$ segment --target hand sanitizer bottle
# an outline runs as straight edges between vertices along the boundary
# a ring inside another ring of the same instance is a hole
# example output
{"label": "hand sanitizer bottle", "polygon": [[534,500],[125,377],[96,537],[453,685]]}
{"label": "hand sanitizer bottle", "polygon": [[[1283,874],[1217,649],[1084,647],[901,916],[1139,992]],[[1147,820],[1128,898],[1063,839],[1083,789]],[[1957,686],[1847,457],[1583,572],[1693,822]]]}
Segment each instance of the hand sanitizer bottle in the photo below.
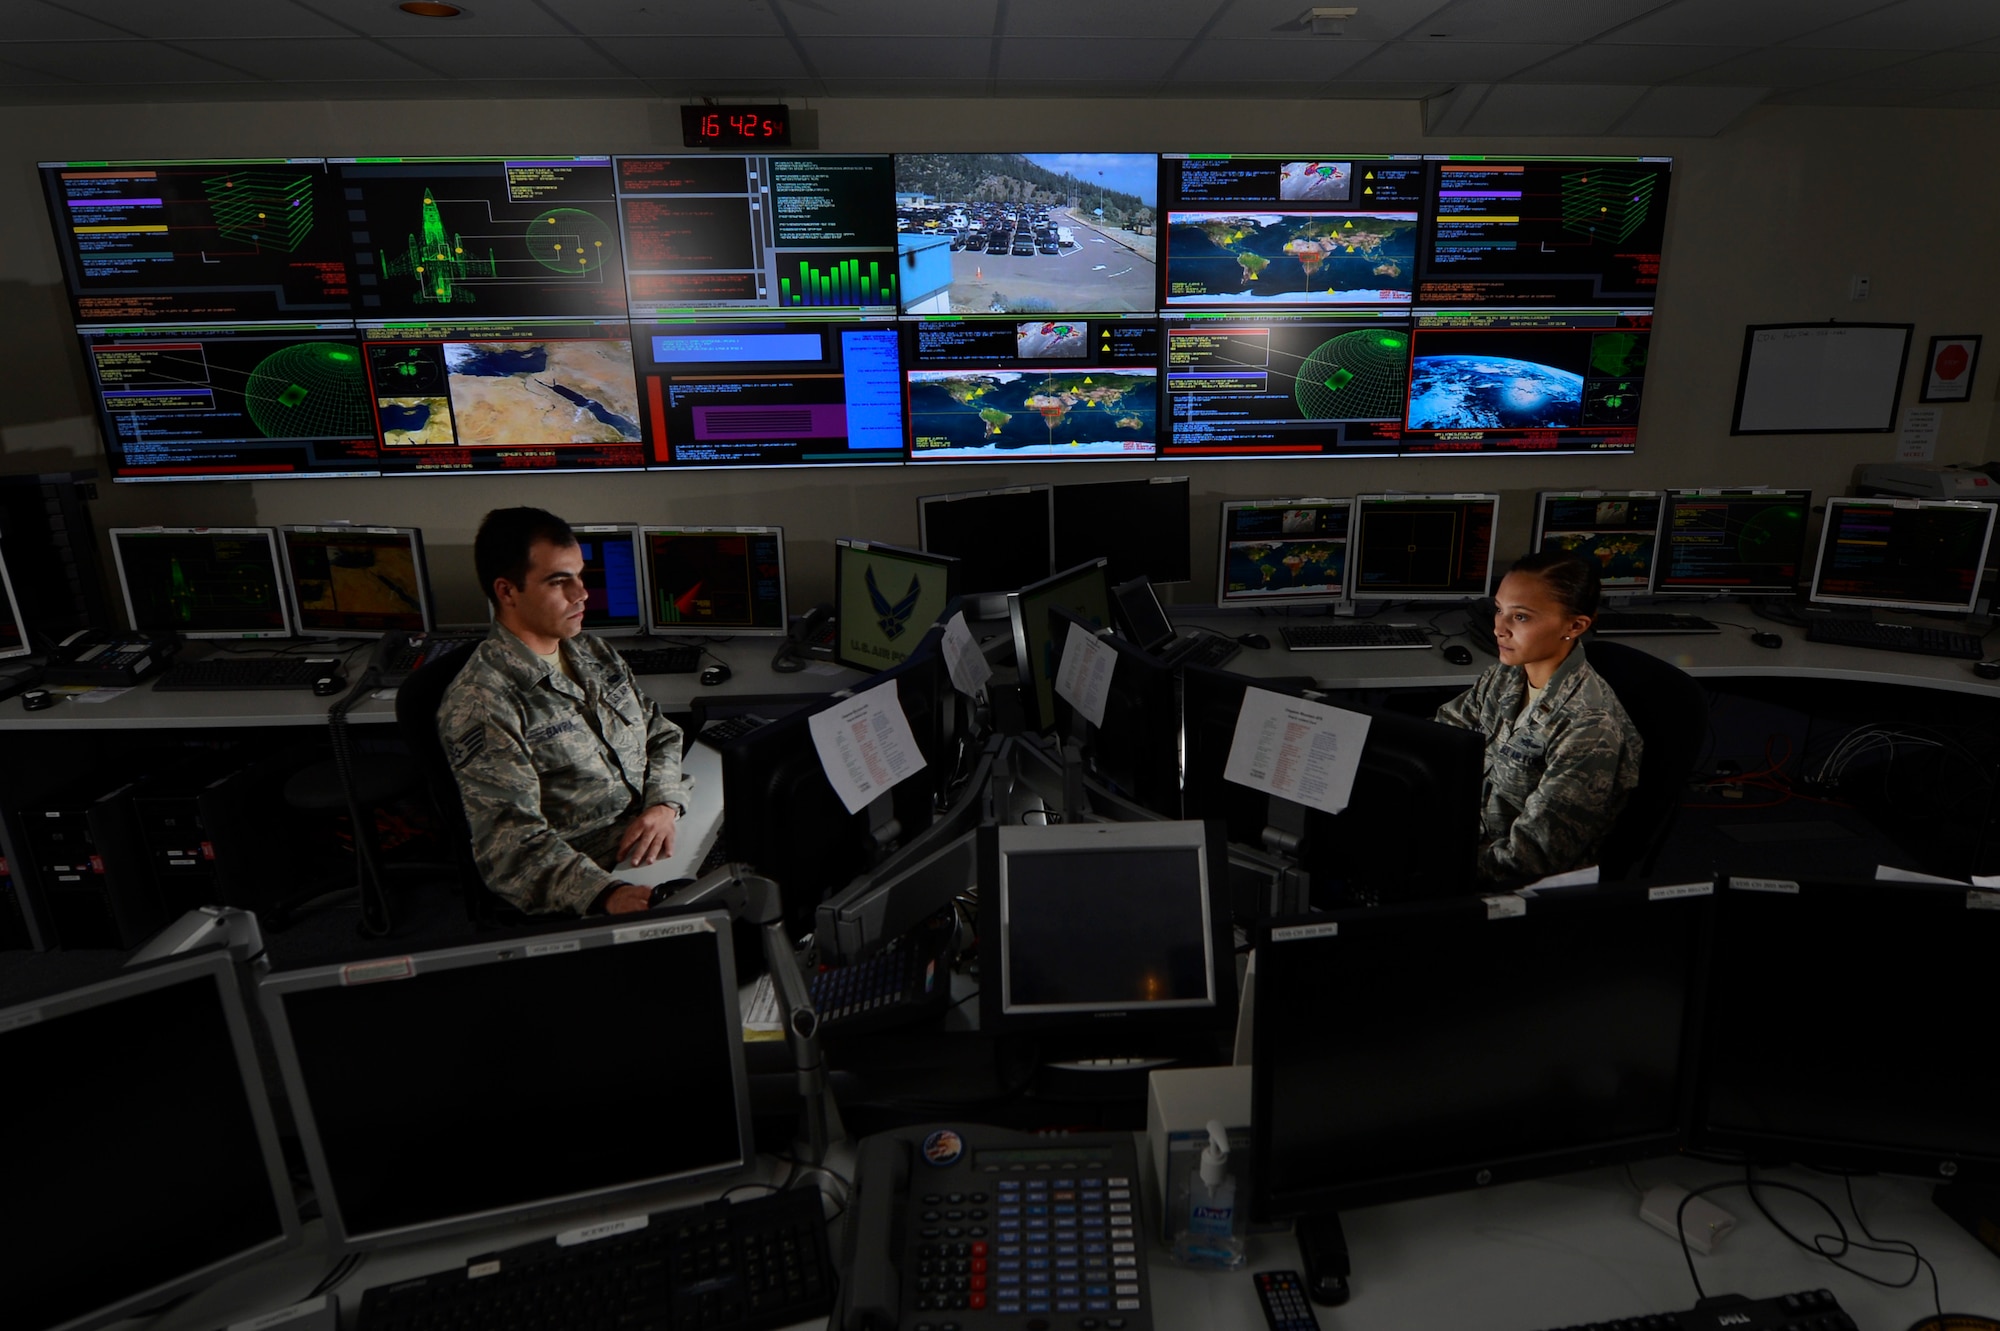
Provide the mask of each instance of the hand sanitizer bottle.
{"label": "hand sanitizer bottle", "polygon": [[1229,1170],[1230,1147],[1226,1131],[1220,1122],[1212,1119],[1207,1126],[1210,1140],[1202,1155],[1198,1171],[1189,1177],[1184,1197],[1177,1198],[1179,1224],[1171,1254],[1176,1265],[1213,1269],[1237,1269],[1246,1262],[1246,1247],[1236,1211],[1236,1183]]}

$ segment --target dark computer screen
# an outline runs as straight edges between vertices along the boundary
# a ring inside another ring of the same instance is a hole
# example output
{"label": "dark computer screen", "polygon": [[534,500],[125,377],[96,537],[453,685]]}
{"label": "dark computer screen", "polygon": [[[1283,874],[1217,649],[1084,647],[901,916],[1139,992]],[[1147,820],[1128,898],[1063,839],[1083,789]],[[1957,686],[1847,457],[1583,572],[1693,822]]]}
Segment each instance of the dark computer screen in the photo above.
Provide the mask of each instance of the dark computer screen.
{"label": "dark computer screen", "polygon": [[1663,521],[1665,552],[1656,572],[1654,590],[1660,594],[1792,594],[1799,581],[1811,493],[1805,490],[1687,489],[1667,491]]}
{"label": "dark computer screen", "polygon": [[0,593],[4,593],[4,600],[0,600],[0,660],[29,654],[33,650],[13,587],[11,574],[3,557],[0,557]]}
{"label": "dark computer screen", "polygon": [[1402,452],[1406,454],[1630,452],[1635,446],[1650,342],[1650,310],[1549,313],[1482,310],[1471,312],[1427,312],[1417,317],[1412,337]]}
{"label": "dark computer screen", "polygon": [[[1121,618],[1152,615],[1165,632],[1143,642],[1099,635],[1114,661],[1098,721],[1091,724],[1061,693],[1052,693],[1054,730],[1060,737],[1079,739],[1088,773],[1115,793],[1165,818],[1181,817],[1182,735],[1180,683],[1177,669],[1147,651],[1147,645],[1173,634],[1147,583],[1139,580],[1113,589]],[[1088,629],[1074,612],[1061,606],[1050,609],[1051,629],[1059,663],[1073,623]]]}
{"label": "dark computer screen", "polygon": [[790,310],[871,309],[893,313],[899,294],[891,159],[885,155],[737,155],[691,153],[682,155],[618,157],[616,171],[630,307],[635,318],[654,318],[679,309]]}
{"label": "dark computer screen", "polygon": [[134,630],[178,634],[189,637],[285,637],[291,632],[280,582],[275,534],[271,528],[128,528],[109,531],[128,619]]}
{"label": "dark computer screen", "polygon": [[1392,456],[1400,451],[1409,366],[1409,326],[1403,312],[1330,318],[1316,315],[1271,315],[1260,309],[1252,315],[1193,315],[1166,324],[1166,426],[1159,451],[1162,458]]}
{"label": "dark computer screen", "polygon": [[1131,643],[1142,648],[1151,648],[1163,644],[1175,634],[1174,627],[1151,584],[1145,577],[1138,577],[1113,585],[1112,594],[1118,629]]}
{"label": "dark computer screen", "polygon": [[1363,495],[1356,498],[1349,595],[1356,599],[1447,600],[1483,597],[1489,594],[1498,497],[1492,494],[1455,495]]}
{"label": "dark computer screen", "polygon": [[891,666],[911,655],[956,594],[956,559],[878,543],[841,539],[835,541],[835,660],[856,669],[872,672]]}
{"label": "dark computer screen", "polygon": [[[319,1194],[337,1239],[353,1245],[444,1232],[665,1181],[733,1171],[748,1160],[737,1002],[727,916],[711,913],[513,939],[390,961],[378,975],[365,963],[267,977],[263,994]],[[524,1124],[561,1122],[581,1104],[611,1106],[643,1132],[525,1131]]]}
{"label": "dark computer screen", "polygon": [[572,525],[584,563],[582,578],[588,592],[583,626],[590,632],[628,635],[640,631],[644,625],[646,601],[642,582],[638,528],[621,524]]}
{"label": "dark computer screen", "polygon": [[9,1325],[27,1331],[92,1327],[151,1308],[179,1291],[290,1244],[293,1202],[232,971],[225,959],[211,955],[0,1013],[0,1052],[17,1093],[0,1098],[0,1128],[16,1146],[7,1164],[7,1205],[0,1208],[0,1237],[8,1255],[0,1280]]}
{"label": "dark computer screen", "polygon": [[648,619],[650,631],[661,634],[781,634],[788,631],[782,527],[710,527],[666,528],[644,527],[641,534],[650,593]]}
{"label": "dark computer screen", "polygon": [[1185,582],[1192,578],[1188,476],[1176,476],[1083,484],[1058,484],[1054,490],[1054,550],[1056,567],[1067,568],[1101,555],[1108,560],[1108,577],[1117,582],[1144,575],[1155,585]]}
{"label": "dark computer screen", "polygon": [[1650,900],[1646,890],[1601,889],[1530,901],[1514,918],[1493,918],[1480,900],[1271,920],[1259,929],[1253,1064],[1253,1204],[1265,1219],[1326,1212],[1672,1152],[1684,1117],[1699,968],[1711,897],[1687,896]]}
{"label": "dark computer screen", "polygon": [[1053,568],[1053,494],[1049,484],[995,490],[924,496],[917,500],[921,547],[928,552],[950,555],[960,559],[960,591],[965,594],[1008,592],[1048,577]]}
{"label": "dark computer screen", "polygon": [[422,633],[433,628],[421,531],[413,529],[331,526],[289,526],[280,529],[284,559],[300,634],[339,637],[393,632]]}
{"label": "dark computer screen", "polygon": [[1315,603],[1330,605],[1341,598],[1346,584],[1352,500],[1304,498],[1224,502],[1221,513],[1217,603],[1222,606]]}
{"label": "dark computer screen", "polygon": [[1026,587],[1008,596],[1008,607],[1015,643],[1025,730],[1047,730],[1055,724],[1053,688],[1064,644],[1054,638],[1050,626],[1049,609],[1060,606],[1073,612],[1091,628],[1108,628],[1111,624],[1110,584],[1104,559],[1098,558]]}
{"label": "dark computer screen", "polygon": [[1536,547],[1545,552],[1573,553],[1597,561],[1604,589],[1618,591],[1644,591],[1652,585],[1663,500],[1658,491],[1544,491],[1539,497],[1536,533]]}
{"label": "dark computer screen", "polygon": [[903,312],[915,314],[1068,314],[1154,312],[1158,298],[1153,231],[1159,195],[1159,158],[1153,153],[906,153],[895,156],[894,177]]}
{"label": "dark computer screen", "polygon": [[1974,607],[1984,570],[1996,510],[1994,504],[1832,497],[1827,502],[1811,596],[1812,601],[1951,612],[1969,612]]}
{"label": "dark computer screen", "polygon": [[[1697,1149],[1740,1153],[1759,1163],[1797,1162],[1821,1168],[2000,1183],[2000,1127],[1990,1109],[2000,1095],[2000,1068],[1982,1053],[1977,1016],[1990,1005],[1989,962],[2000,943],[2000,917],[1993,894],[1930,884],[1808,881],[1726,887],[1720,894],[1701,1078],[1691,1139]],[[1800,1021],[1799,996],[1821,992],[1828,976],[1864,977],[1861,993],[1828,1007],[1819,1020]]]}

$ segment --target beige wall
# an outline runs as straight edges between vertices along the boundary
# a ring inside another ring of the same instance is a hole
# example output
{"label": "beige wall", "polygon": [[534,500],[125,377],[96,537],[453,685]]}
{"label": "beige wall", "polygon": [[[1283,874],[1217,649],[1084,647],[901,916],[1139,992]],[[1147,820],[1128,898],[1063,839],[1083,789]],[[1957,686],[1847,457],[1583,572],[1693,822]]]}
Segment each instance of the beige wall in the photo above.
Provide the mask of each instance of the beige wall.
{"label": "beige wall", "polygon": [[[1639,451],[1626,457],[971,466],[852,471],[294,481],[103,487],[98,525],[274,523],[347,519],[424,527],[443,617],[466,621],[484,614],[470,571],[470,535],[487,507],[537,502],[578,520],[780,523],[787,529],[794,604],[830,595],[830,541],[838,535],[913,541],[916,495],[1036,480],[1087,480],[1184,471],[1194,476],[1196,582],[1179,590],[1184,604],[1212,597],[1216,504],[1223,498],[1374,490],[1495,489],[1503,492],[1501,551],[1526,547],[1533,491],[1558,485],[1809,484],[1819,496],[1843,490],[1856,464],[1894,457],[1894,435],[1729,437],[1744,324],[1831,319],[1914,322],[1913,363],[1934,333],[1982,333],[2000,290],[2000,186],[1977,164],[2000,122],[1991,112],[1796,108],[1755,112],[1731,131],[1709,140],[1426,140],[1414,102],[828,101],[816,107],[825,150],[983,150],[1490,151],[1666,153],[1678,159]],[[0,213],[0,467],[9,472],[103,463],[33,163],[77,158],[644,151],[678,146],[672,108],[642,101],[482,102],[381,102],[0,108],[0,141],[8,145]],[[1974,402],[1944,407],[1940,461],[1995,457],[1997,363],[1982,368]],[[1849,303],[1849,278],[1871,277],[1871,299]],[[1904,402],[1916,401],[1915,364]]]}

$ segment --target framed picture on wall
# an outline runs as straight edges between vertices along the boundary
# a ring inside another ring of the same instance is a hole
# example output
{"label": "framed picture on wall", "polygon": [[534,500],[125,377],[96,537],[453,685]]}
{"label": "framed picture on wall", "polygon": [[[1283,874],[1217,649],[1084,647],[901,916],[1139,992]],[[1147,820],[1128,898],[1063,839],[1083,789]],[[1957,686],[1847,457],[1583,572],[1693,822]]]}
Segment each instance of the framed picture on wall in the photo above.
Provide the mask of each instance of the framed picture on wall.
{"label": "framed picture on wall", "polygon": [[1924,403],[1960,402],[1969,400],[1981,343],[1982,335],[1941,335],[1930,338],[1924,381],[1920,399]]}

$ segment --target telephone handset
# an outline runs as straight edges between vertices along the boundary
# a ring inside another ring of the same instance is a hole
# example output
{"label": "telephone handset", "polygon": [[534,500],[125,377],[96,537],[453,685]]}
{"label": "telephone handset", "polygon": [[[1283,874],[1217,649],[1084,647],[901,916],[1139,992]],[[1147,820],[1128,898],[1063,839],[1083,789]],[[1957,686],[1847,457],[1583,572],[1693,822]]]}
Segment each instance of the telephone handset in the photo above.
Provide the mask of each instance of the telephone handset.
{"label": "telephone handset", "polygon": [[772,661],[772,670],[781,673],[797,672],[810,660],[824,660],[833,658],[837,625],[832,603],[823,603],[814,607],[793,626]]}
{"label": "telephone handset", "polygon": [[1139,1198],[1137,1151],[1131,1134],[1109,1133],[1049,1137],[980,1126],[925,1125],[878,1134],[861,1143],[843,1256],[846,1274],[832,1326],[837,1331],[897,1331],[923,1324],[957,1323],[966,1329],[1018,1327],[1022,1316],[1057,1319],[1057,1326],[1090,1318],[1131,1331],[1150,1331],[1152,1324]]}

